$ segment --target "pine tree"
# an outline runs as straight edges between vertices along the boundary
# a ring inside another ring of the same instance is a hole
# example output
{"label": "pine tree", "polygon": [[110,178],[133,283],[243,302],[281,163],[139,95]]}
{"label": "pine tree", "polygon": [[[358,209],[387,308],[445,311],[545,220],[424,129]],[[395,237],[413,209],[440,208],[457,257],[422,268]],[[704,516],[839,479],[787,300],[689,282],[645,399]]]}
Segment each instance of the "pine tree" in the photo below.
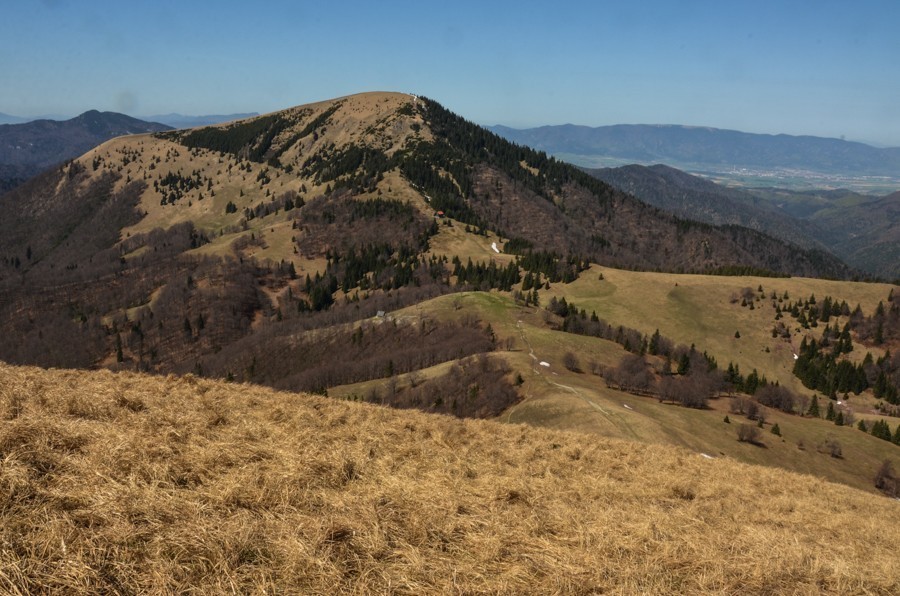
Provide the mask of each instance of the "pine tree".
{"label": "pine tree", "polygon": [[842,411],[838,411],[835,417],[834,421],[835,425],[839,426],[843,426],[844,424],[844,419]]}
{"label": "pine tree", "polygon": [[649,342],[648,350],[649,354],[654,355],[658,355],[660,337],[660,333],[658,327],[651,338]]}
{"label": "pine tree", "polygon": [[776,422],[771,429],[771,433],[777,436],[781,436],[781,433],[779,425]]}
{"label": "pine tree", "polygon": [[825,418],[829,421],[834,421],[836,417],[836,413],[835,411],[833,402],[829,401],[827,410]]}
{"label": "pine tree", "polygon": [[871,434],[876,437],[888,441],[892,441],[892,438],[889,426],[882,418],[872,425]]}

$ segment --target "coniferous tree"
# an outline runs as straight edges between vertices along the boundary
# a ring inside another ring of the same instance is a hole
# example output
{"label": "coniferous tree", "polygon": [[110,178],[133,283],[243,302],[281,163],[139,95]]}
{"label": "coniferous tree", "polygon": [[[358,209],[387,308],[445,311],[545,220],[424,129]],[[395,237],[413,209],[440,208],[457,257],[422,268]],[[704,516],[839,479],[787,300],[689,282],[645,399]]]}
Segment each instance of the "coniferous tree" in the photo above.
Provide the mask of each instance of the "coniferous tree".
{"label": "coniferous tree", "polygon": [[650,355],[658,355],[659,350],[660,333],[658,327],[651,337],[649,342],[648,351]]}
{"label": "coniferous tree", "polygon": [[[116,337],[116,360],[120,363],[124,361],[124,358],[122,346],[121,336],[117,332]],[[898,426],[898,430],[900,430],[900,426]]]}
{"label": "coniferous tree", "polygon": [[892,438],[889,426],[885,420],[881,419],[872,424],[871,434],[876,437],[888,441],[892,441]]}
{"label": "coniferous tree", "polygon": [[818,418],[821,417],[818,400],[818,396],[814,395],[812,399],[808,410],[807,415]]}

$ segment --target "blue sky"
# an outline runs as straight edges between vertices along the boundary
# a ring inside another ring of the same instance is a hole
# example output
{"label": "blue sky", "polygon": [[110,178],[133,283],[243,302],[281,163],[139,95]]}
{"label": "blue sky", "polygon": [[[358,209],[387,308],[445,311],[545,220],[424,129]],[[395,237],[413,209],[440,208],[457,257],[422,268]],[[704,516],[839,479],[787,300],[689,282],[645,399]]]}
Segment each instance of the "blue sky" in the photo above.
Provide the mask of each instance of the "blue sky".
{"label": "blue sky", "polygon": [[142,115],[172,112],[199,114],[268,111],[362,91],[379,90],[408,91],[426,95],[475,122],[523,127],[567,122],[595,126],[620,123],[660,123],[701,125],[757,132],[838,136],[900,146],[900,2],[647,1],[643,2],[425,2],[249,2],[18,0],[6,3],[0,23],[0,112],[28,116],[43,114],[73,115],[92,108]]}

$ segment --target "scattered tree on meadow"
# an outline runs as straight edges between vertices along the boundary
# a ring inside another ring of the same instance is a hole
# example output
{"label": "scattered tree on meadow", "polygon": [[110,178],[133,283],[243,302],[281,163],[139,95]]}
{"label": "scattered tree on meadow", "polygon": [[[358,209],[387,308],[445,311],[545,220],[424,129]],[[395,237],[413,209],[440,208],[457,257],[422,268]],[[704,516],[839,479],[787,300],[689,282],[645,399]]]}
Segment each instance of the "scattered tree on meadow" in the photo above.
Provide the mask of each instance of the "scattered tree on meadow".
{"label": "scattered tree on meadow", "polygon": [[890,460],[885,460],[882,464],[875,476],[874,483],[875,487],[882,491],[885,495],[896,498],[900,496],[900,479],[895,472],[892,464]]}
{"label": "scattered tree on meadow", "polygon": [[758,427],[746,424],[741,424],[737,430],[738,442],[744,442],[756,445],[761,445],[761,434]]}
{"label": "scattered tree on meadow", "polygon": [[578,359],[573,352],[567,351],[564,355],[562,361],[565,368],[573,372],[581,372],[580,365]]}

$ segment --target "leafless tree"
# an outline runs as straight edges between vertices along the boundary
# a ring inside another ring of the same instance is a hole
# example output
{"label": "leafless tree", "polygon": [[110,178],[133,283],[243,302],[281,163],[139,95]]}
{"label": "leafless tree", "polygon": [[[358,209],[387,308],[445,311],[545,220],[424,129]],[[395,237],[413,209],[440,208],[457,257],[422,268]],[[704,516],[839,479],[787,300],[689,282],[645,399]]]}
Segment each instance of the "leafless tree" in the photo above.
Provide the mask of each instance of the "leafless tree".
{"label": "leafless tree", "polygon": [[757,426],[746,424],[741,424],[737,430],[737,434],[739,442],[745,442],[757,445],[761,445],[761,432]]}

